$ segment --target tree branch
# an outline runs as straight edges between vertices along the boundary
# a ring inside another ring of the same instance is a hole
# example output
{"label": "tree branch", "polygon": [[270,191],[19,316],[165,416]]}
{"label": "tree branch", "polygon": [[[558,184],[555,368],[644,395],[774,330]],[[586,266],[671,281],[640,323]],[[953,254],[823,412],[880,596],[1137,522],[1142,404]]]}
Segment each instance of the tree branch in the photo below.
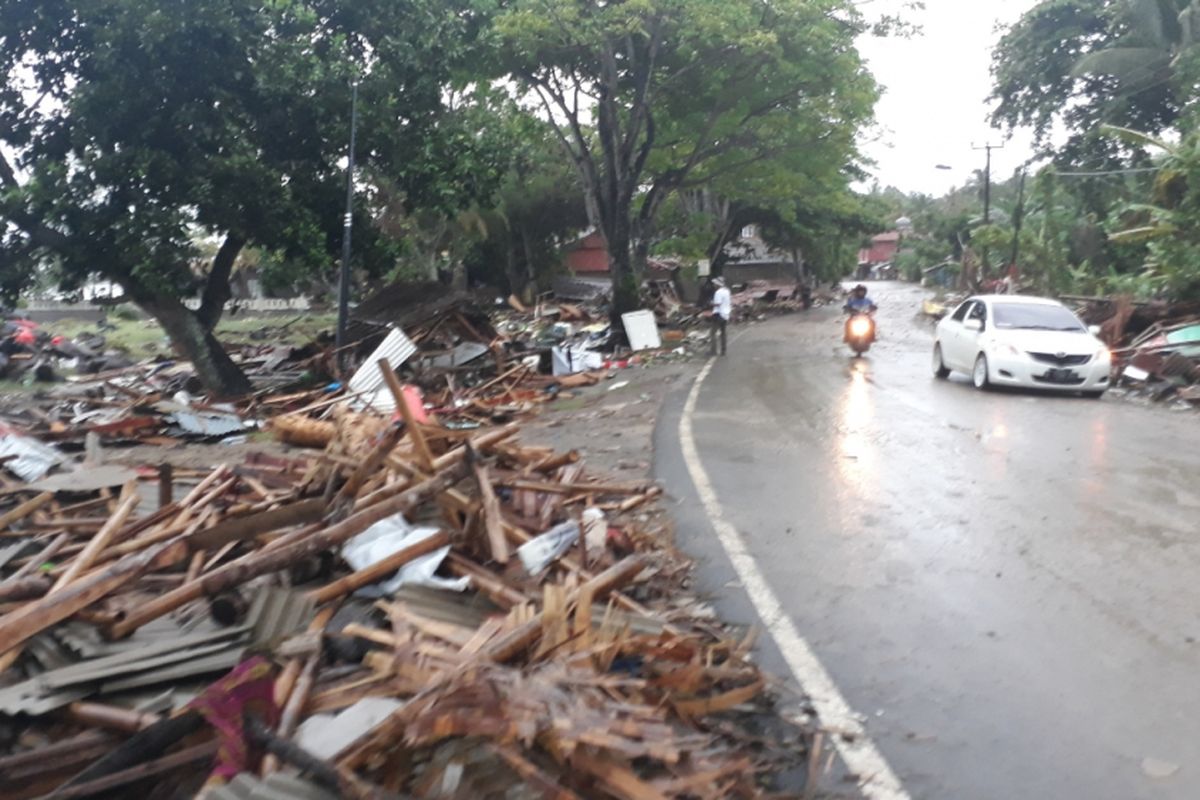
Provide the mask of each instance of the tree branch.
{"label": "tree branch", "polygon": [[[54,250],[63,250],[69,245],[69,239],[65,234],[49,226],[24,210],[15,206],[7,208],[0,208],[7,219],[25,232],[33,246]],[[16,176],[15,170],[4,153],[0,150],[0,189],[13,190],[22,188]]]}
{"label": "tree branch", "polygon": [[223,314],[225,304],[232,296],[230,281],[232,270],[238,256],[246,243],[245,239],[231,233],[226,237],[214,258],[204,289],[200,306],[197,312],[197,317],[206,330],[212,331]]}

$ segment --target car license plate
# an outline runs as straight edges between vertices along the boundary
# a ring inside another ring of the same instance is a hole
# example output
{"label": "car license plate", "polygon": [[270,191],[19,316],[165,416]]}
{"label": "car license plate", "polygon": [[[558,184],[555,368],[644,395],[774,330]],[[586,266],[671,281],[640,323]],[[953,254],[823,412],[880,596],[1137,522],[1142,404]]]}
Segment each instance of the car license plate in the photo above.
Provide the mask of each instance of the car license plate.
{"label": "car license plate", "polygon": [[1075,372],[1069,369],[1055,368],[1047,371],[1044,377],[1047,381],[1058,383],[1069,383],[1078,380]]}

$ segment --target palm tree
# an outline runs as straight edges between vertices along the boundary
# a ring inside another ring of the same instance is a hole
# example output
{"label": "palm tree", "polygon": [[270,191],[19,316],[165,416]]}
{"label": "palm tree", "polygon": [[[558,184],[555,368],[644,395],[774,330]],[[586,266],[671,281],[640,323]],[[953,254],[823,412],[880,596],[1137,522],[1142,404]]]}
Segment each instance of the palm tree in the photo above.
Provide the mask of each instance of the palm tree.
{"label": "palm tree", "polygon": [[1139,94],[1168,84],[1176,77],[1182,56],[1200,40],[1200,0],[1124,0],[1121,19],[1127,29],[1124,35],[1112,45],[1085,55],[1076,64],[1073,70],[1074,76],[1096,75],[1113,77],[1128,95]]}

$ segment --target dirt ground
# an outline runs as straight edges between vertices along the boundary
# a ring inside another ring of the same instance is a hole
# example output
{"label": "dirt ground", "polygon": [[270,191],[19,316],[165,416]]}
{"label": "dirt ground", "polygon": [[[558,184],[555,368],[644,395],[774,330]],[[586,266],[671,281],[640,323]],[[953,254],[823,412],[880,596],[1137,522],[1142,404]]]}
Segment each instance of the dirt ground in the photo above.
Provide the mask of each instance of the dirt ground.
{"label": "dirt ground", "polygon": [[[653,433],[659,409],[668,393],[682,381],[690,380],[699,369],[700,360],[657,362],[615,371],[595,386],[575,390],[539,407],[533,416],[522,419],[520,439],[524,444],[579,451],[590,474],[605,474],[622,481],[650,478],[653,459]],[[264,431],[251,431],[247,435],[212,444],[181,442],[173,446],[144,445],[108,448],[103,459],[108,463],[136,466],[169,463],[177,468],[208,469],[222,463],[237,465],[255,452],[284,457],[313,452],[281,444]]]}

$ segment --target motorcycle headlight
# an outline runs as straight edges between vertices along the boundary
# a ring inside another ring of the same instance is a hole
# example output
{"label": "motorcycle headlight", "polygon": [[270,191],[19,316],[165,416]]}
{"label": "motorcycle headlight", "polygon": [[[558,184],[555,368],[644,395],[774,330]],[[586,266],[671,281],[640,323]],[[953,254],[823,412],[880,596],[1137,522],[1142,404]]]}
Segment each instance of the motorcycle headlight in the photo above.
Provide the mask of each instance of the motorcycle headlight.
{"label": "motorcycle headlight", "polygon": [[856,336],[865,336],[871,331],[871,324],[869,320],[863,317],[855,318],[851,323],[850,328],[851,333]]}

